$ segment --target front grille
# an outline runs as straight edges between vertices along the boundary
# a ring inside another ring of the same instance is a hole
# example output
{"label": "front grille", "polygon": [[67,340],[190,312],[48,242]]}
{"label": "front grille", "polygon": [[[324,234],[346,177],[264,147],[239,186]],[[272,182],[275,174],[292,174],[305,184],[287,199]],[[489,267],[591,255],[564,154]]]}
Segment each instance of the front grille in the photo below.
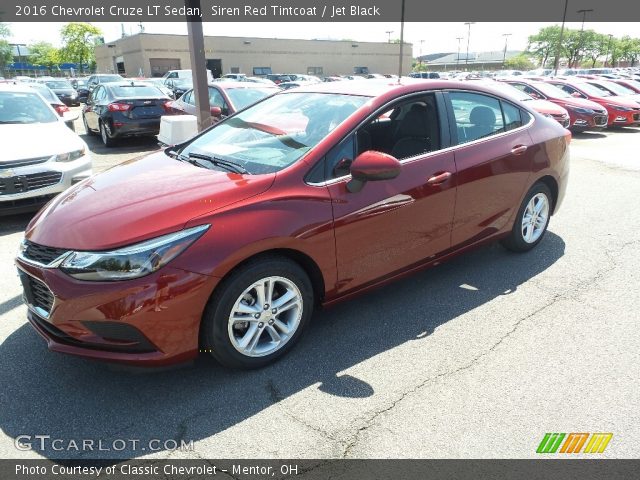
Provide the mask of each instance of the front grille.
{"label": "front grille", "polygon": [[38,157],[26,159],[8,161],[4,162],[0,162],[0,169],[14,168],[32,165],[43,163],[49,160],[52,156],[47,156],[43,157]]}
{"label": "front grille", "polygon": [[57,184],[62,180],[62,172],[41,172],[40,173],[36,173],[4,178],[0,178],[0,195],[7,195],[31,191]]}
{"label": "front grille", "polygon": [[21,282],[23,286],[24,296],[27,304],[37,309],[41,309],[48,316],[52,309],[54,301],[54,296],[45,284],[41,281],[21,271],[19,271]]}
{"label": "front grille", "polygon": [[22,256],[29,260],[45,265],[47,265],[68,251],[68,250],[40,245],[29,241],[25,241],[25,247],[22,252]]}
{"label": "front grille", "polygon": [[594,117],[594,121],[597,126],[603,126],[607,125],[608,120],[608,116],[602,115],[603,116],[598,116]]}

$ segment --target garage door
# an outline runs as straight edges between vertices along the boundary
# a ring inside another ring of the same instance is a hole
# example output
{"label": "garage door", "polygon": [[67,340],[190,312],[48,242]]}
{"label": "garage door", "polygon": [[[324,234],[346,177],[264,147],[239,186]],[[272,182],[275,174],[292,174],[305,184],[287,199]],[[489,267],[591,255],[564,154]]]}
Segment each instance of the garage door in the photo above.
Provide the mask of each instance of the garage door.
{"label": "garage door", "polygon": [[149,59],[150,63],[151,73],[152,77],[161,77],[167,72],[171,70],[176,70],[180,69],[180,59],[151,58]]}

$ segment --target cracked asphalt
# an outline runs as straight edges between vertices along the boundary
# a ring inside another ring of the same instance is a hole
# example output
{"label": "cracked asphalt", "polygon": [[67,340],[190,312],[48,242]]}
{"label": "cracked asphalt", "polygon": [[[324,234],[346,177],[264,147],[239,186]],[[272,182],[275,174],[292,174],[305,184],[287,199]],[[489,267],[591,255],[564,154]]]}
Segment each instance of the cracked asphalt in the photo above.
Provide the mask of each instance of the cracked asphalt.
{"label": "cracked asphalt", "polygon": [[[602,457],[637,458],[640,453],[640,331],[638,324],[640,301],[640,202],[640,128],[576,135],[572,143],[571,177],[566,199],[543,242],[534,251],[518,256],[494,244],[354,300],[315,314],[311,328],[299,346],[281,361],[257,372],[226,371],[203,354],[193,365],[162,371],[128,370],[51,353],[27,323],[12,260],[29,216],[0,218],[0,362],[0,458],[444,458],[532,458],[545,432],[613,432],[613,438]],[[138,440],[137,448],[83,452],[42,449],[34,440],[32,450],[17,450],[14,439],[21,435],[48,435],[63,445],[85,439],[101,440],[109,448],[118,439]],[[97,170],[155,148],[153,142],[143,140],[108,151],[89,138]],[[150,439],[193,442],[193,450],[149,449]]]}

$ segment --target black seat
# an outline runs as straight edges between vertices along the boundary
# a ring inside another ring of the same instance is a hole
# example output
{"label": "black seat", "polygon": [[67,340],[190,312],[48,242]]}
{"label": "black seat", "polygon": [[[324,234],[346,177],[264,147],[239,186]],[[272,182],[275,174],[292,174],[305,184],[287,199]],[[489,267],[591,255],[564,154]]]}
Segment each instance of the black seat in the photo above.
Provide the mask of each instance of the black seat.
{"label": "black seat", "polygon": [[429,115],[429,107],[425,104],[414,104],[401,121],[398,128],[394,145],[390,153],[393,156],[400,159],[415,156],[421,153],[430,151],[433,143],[429,137],[430,126]]}
{"label": "black seat", "polygon": [[486,106],[476,106],[471,111],[469,119],[472,125],[467,136],[469,140],[473,140],[485,137],[495,132],[496,117],[494,110]]}

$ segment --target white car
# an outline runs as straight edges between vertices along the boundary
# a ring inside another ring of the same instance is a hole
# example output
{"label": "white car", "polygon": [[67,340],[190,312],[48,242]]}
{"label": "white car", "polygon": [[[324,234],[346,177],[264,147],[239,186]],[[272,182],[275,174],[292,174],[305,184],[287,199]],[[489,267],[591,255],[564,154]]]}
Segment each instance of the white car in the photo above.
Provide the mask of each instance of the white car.
{"label": "white car", "polygon": [[0,136],[3,140],[0,152],[0,215],[14,214],[37,210],[51,199],[74,184],[92,176],[92,167],[91,158],[86,143],[74,132],[66,126],[64,121],[39,93],[26,85],[0,85]]}

